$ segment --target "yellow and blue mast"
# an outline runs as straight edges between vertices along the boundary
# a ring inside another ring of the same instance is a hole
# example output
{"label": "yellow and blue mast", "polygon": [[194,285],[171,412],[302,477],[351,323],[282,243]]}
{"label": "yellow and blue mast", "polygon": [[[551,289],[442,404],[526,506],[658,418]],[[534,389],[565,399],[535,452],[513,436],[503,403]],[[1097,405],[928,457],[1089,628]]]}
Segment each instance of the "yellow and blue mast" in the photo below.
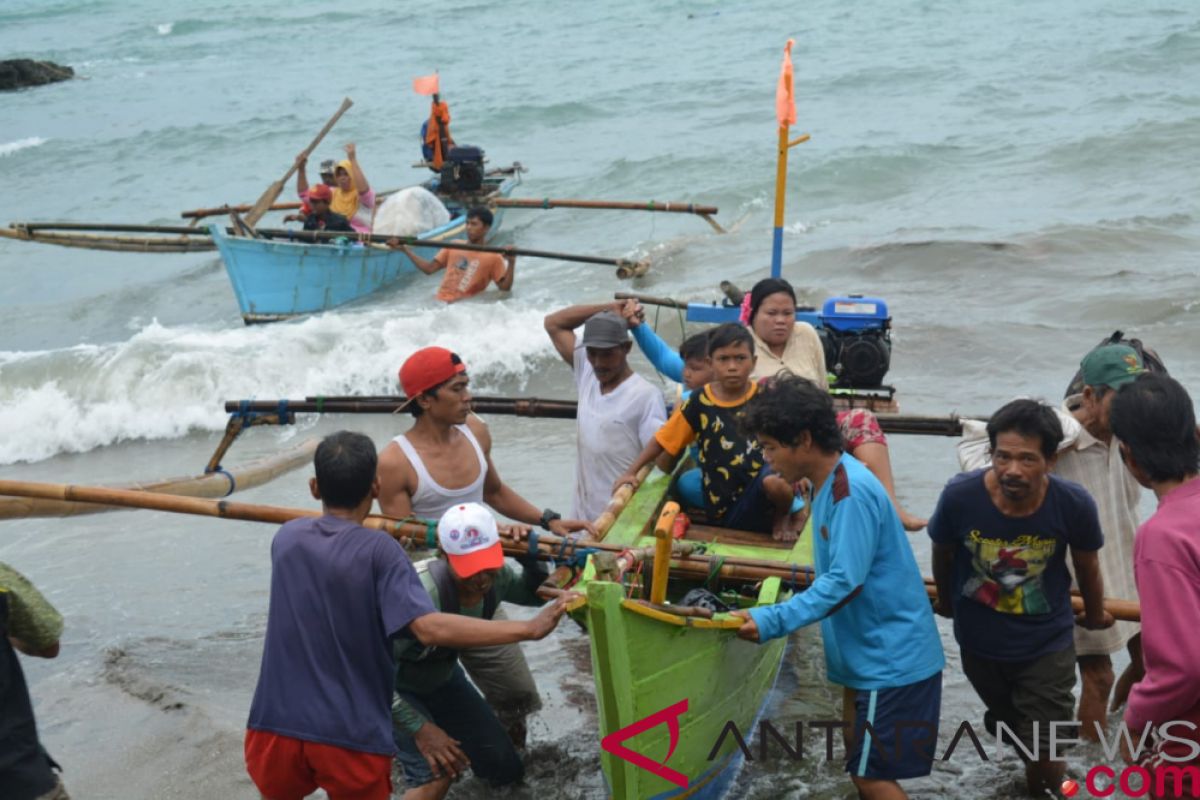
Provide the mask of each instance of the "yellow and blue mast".
{"label": "yellow and blue mast", "polygon": [[776,113],[778,124],[778,152],[774,226],[771,267],[771,276],[777,278],[781,277],[783,232],[788,151],[792,147],[806,141],[810,138],[808,134],[804,134],[793,140],[789,140],[789,129],[796,121],[791,53],[795,40],[789,39],[786,44],[776,96]]}

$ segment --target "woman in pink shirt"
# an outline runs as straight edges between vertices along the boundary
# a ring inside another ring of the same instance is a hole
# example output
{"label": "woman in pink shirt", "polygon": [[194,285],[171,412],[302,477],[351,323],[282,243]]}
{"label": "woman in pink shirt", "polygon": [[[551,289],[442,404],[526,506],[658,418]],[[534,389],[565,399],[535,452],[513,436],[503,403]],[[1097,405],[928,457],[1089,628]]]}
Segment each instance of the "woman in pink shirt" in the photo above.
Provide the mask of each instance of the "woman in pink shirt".
{"label": "woman in pink shirt", "polygon": [[[1134,547],[1134,569],[1141,606],[1142,643],[1146,670],[1144,678],[1131,689],[1124,718],[1135,743],[1146,726],[1153,728],[1152,751],[1139,755],[1142,765],[1153,771],[1200,766],[1200,638],[1196,634],[1196,622],[1200,617],[1200,441],[1191,398],[1178,382],[1163,374],[1146,374],[1121,388],[1111,406],[1111,426],[1122,456],[1132,475],[1158,497],[1158,510],[1138,530]],[[1165,796],[1172,796],[1170,782]]]}

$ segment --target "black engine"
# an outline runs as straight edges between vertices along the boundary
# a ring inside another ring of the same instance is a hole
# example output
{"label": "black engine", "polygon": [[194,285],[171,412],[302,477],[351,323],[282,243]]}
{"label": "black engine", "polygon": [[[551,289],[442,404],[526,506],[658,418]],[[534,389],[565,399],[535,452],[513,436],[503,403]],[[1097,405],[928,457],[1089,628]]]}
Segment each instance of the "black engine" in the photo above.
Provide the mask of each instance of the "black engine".
{"label": "black engine", "polygon": [[836,386],[851,388],[876,388],[880,386],[890,366],[891,342],[889,329],[870,329],[846,333],[826,326],[818,330],[824,348],[827,370],[837,376]]}
{"label": "black engine", "polygon": [[484,152],[481,148],[470,146],[457,146],[450,149],[440,172],[439,190],[446,193],[467,192],[474,192],[482,189],[484,174]]}

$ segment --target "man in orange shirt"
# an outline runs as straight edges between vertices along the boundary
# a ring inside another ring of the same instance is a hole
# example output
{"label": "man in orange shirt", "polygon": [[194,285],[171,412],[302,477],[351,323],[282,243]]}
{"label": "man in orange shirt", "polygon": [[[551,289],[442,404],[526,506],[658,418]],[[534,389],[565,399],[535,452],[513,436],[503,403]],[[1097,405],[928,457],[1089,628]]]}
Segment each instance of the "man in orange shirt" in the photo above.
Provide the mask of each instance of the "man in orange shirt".
{"label": "man in orange shirt", "polygon": [[[493,281],[502,292],[511,290],[515,274],[516,254],[508,253],[503,254],[462,250],[450,246],[442,250],[431,260],[422,259],[407,244],[400,247],[417,268],[426,274],[432,274],[442,269],[446,270],[437,294],[437,299],[449,303],[479,294]],[[493,221],[493,215],[489,209],[480,207],[468,211],[466,226],[467,239],[470,244],[480,245],[484,243]]]}

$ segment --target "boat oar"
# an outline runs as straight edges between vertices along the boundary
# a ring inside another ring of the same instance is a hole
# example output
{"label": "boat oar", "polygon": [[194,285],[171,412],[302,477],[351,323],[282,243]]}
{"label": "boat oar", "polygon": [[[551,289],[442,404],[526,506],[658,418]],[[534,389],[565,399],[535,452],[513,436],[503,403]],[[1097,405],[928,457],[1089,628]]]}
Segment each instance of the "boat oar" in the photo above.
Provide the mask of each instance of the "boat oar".
{"label": "boat oar", "polygon": [[[245,216],[246,221],[252,228],[275,202],[287,182],[297,169],[297,165],[294,161],[289,169],[281,179],[270,185]],[[353,105],[351,99],[346,97],[337,112],[332,116],[310,144],[303,152],[305,159],[311,154],[344,113]]]}
{"label": "boat oar", "polygon": [[[408,398],[397,396],[339,396],[333,397],[311,396],[301,400],[241,400],[225,401],[225,412],[234,413],[243,411],[265,413],[277,412],[282,408],[289,412],[306,413],[390,414],[399,411]],[[575,419],[577,410],[577,401],[536,398],[472,397],[472,409],[478,413],[564,419]],[[882,431],[892,434],[951,436],[961,436],[963,419],[987,419],[987,417],[965,417],[954,414],[934,416],[876,413]]]}
{"label": "boat oar", "polygon": [[719,212],[717,206],[698,205],[690,203],[650,201],[646,202],[566,199],[499,198],[490,203],[496,207],[511,208],[543,209],[562,208],[647,211],[654,212],[687,213],[698,215],[720,233],[727,232],[710,216]]}

